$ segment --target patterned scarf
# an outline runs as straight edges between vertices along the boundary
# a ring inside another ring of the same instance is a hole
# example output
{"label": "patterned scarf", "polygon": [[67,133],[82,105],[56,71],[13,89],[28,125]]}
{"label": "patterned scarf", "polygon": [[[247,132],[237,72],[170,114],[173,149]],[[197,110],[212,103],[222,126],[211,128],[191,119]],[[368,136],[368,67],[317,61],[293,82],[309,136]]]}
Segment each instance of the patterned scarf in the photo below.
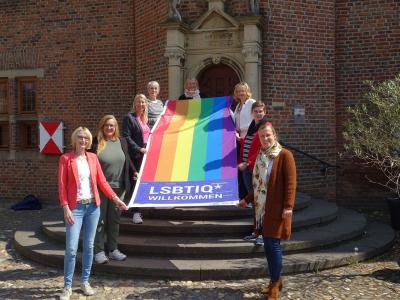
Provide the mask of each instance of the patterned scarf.
{"label": "patterned scarf", "polygon": [[193,91],[194,90],[188,90],[186,88],[184,93],[186,97],[190,98],[190,97],[194,99],[200,99],[200,93],[199,89],[197,89]]}
{"label": "patterned scarf", "polygon": [[256,163],[253,172],[253,179],[254,197],[255,211],[256,227],[258,230],[262,229],[265,211],[265,206],[267,194],[268,184],[274,158],[279,155],[282,148],[280,144],[276,141],[271,147],[265,150],[261,148],[257,156]]}

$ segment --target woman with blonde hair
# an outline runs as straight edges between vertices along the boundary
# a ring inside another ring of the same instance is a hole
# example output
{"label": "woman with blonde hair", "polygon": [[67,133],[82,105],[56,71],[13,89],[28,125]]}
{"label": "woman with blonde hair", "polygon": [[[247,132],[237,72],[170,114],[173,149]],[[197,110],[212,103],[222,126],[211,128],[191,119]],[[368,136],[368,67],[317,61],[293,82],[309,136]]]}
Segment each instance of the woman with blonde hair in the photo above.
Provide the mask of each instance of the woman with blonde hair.
{"label": "woman with blonde hair", "polygon": [[[136,170],[129,156],[128,145],[126,138],[120,136],[117,119],[112,115],[106,115],[98,122],[97,136],[93,141],[92,151],[97,154],[103,172],[108,182],[116,194],[127,203],[132,195],[132,190],[133,182]],[[108,262],[108,258],[114,260],[120,261],[125,260],[127,256],[119,251],[117,245],[117,240],[119,233],[120,211],[116,210],[114,204],[103,200],[106,196],[100,192],[101,201],[100,212],[100,218],[98,223],[94,245],[95,256],[94,257],[96,263],[102,264]],[[108,253],[107,257],[105,249]]]}
{"label": "woman with blonde hair", "polygon": [[[146,152],[146,146],[148,139],[150,135],[150,129],[148,125],[148,102],[146,97],[142,94],[137,94],[134,99],[131,112],[126,115],[123,120],[123,135],[127,140],[129,147],[129,153],[132,160],[135,166],[136,170],[140,170],[141,163],[143,158],[143,156]],[[133,212],[133,220],[132,218],[134,224],[139,224],[143,223],[142,218],[137,208],[134,208]]]}
{"label": "woman with blonde hair", "polygon": [[93,247],[96,229],[100,214],[100,199],[98,186],[108,199],[112,200],[117,208],[125,211],[128,207],[120,199],[107,182],[102,170],[98,159],[96,155],[86,151],[91,147],[92,141],[92,136],[89,130],[84,127],[78,127],[73,132],[71,136],[72,151],[62,155],[59,160],[58,183],[58,187],[60,204],[64,212],[64,218],[66,225],[66,246],[64,260],[64,287],[59,299],[68,300],[72,294],[72,288],[73,276],[75,268],[78,245],[81,230],[83,228],[81,289],[85,295],[93,295],[94,291],[90,285],[89,280],[93,257]]}
{"label": "woman with blonde hair", "polygon": [[245,137],[250,124],[253,119],[251,108],[252,109],[253,103],[257,101],[251,98],[252,94],[249,85],[245,82],[241,82],[236,84],[234,90],[234,98],[238,103],[234,111],[233,116],[234,121],[236,129],[238,133],[238,139]]}

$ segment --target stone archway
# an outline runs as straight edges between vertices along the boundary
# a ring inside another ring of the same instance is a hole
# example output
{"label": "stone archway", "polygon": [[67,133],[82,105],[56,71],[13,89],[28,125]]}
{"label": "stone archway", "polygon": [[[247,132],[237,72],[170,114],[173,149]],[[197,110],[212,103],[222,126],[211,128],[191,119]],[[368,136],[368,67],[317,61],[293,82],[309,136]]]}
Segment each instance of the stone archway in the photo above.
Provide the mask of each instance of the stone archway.
{"label": "stone archway", "polygon": [[238,74],[229,66],[224,64],[218,64],[207,67],[200,72],[197,78],[199,82],[200,89],[203,93],[209,97],[224,96],[232,95],[234,86],[240,81]]}
{"label": "stone archway", "polygon": [[[240,80],[248,83],[256,100],[261,96],[261,81],[262,29],[264,22],[262,16],[252,15],[237,17],[232,17],[225,12],[224,5],[225,0],[209,0],[209,10],[193,23],[189,25],[180,20],[169,20],[164,23],[167,35],[167,41],[165,49],[165,55],[168,59],[168,94],[171,99],[178,97],[182,93],[184,80],[188,78],[199,78],[200,73],[210,68],[212,64],[217,65],[222,64],[226,65],[235,71]],[[210,92],[214,94],[215,88],[211,88]],[[209,88],[204,86],[203,90]],[[201,81],[201,85],[206,83]]]}

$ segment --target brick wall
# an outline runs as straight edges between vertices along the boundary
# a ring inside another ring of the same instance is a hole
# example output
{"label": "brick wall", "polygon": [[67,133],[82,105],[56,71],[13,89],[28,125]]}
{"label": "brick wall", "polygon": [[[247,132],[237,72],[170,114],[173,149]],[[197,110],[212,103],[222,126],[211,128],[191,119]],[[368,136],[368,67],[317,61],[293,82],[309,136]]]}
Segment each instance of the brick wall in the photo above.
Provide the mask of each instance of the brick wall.
{"label": "brick wall", "polygon": [[[68,144],[72,128],[80,125],[87,126],[93,131],[100,117],[105,114],[112,113],[119,119],[130,109],[131,98],[135,91],[135,72],[134,57],[135,53],[134,32],[134,10],[133,1],[108,0],[103,2],[97,1],[0,1],[0,53],[35,50],[38,58],[35,67],[44,69],[44,78],[40,79],[39,103],[40,107],[38,117],[65,121],[65,140]],[[25,159],[0,160],[0,167],[3,171],[0,175],[0,198],[19,199],[28,193],[33,193],[44,199],[55,199],[57,194],[57,157],[48,156],[37,159],[34,154],[31,159],[28,152]],[[12,67],[13,63],[2,61],[2,71]]]}
{"label": "brick wall", "polygon": [[[281,140],[330,163],[345,166],[340,172],[329,171],[326,177],[320,173],[321,165],[296,153],[300,189],[332,199],[337,195],[342,204],[358,195],[368,194],[361,169],[352,167],[348,159],[340,160],[336,154],[342,148],[341,132],[343,122],[346,118],[345,107],[358,101],[363,90],[362,81],[366,79],[380,80],[393,77],[399,70],[400,54],[399,18],[400,2],[393,0],[367,1],[261,0],[259,10],[266,20],[263,32],[262,67],[262,98],[269,106],[269,115],[278,130]],[[43,1],[0,1],[0,53],[29,50],[38,55],[34,67],[44,69],[44,78],[40,80],[39,98],[40,106],[38,117],[64,121],[66,126],[65,139],[68,144],[71,129],[82,124],[93,130],[100,117],[107,113],[114,113],[120,121],[130,108],[133,94],[145,91],[148,80],[160,81],[162,99],[167,98],[167,60],[164,56],[166,35],[162,24],[168,16],[168,1],[111,0],[107,1]],[[30,159],[16,159],[0,160],[0,198],[18,199],[30,192],[44,199],[55,199],[58,156],[34,156]],[[185,22],[191,24],[207,11],[208,1],[182,0],[178,8]],[[226,12],[234,16],[247,15],[248,1],[226,0]],[[305,107],[305,124],[294,124],[293,109],[297,103]],[[272,102],[282,102],[285,106],[280,109],[271,107]],[[13,68],[0,60],[0,71]],[[14,83],[10,82],[10,94],[15,93]]]}
{"label": "brick wall", "polygon": [[[334,62],[335,46],[335,20],[334,15],[335,1],[287,1],[261,1],[260,6],[261,12],[267,20],[263,34],[263,54],[262,97],[269,105],[273,102],[283,102],[286,106],[282,109],[272,109],[269,114],[280,134],[281,140],[308,153],[332,164],[336,164],[335,145],[335,67]],[[325,178],[321,173],[321,165],[303,155],[296,154],[296,159],[299,176],[299,188],[316,195],[322,195],[330,199],[335,199],[335,173],[330,171]],[[294,123],[293,109],[296,104],[303,105],[305,109],[305,123],[299,125]],[[241,1],[236,1],[238,6]]]}
{"label": "brick wall", "polygon": [[[343,150],[343,140],[342,136],[343,124],[347,119],[346,107],[359,102],[365,89],[364,80],[374,80],[378,81],[392,78],[400,72],[400,2],[396,0],[382,0],[346,1],[336,1],[336,84],[337,148],[339,152]],[[338,176],[337,194],[339,202],[343,204],[361,205],[365,206],[377,204],[382,196],[382,189],[368,182],[365,178],[366,172],[373,176],[373,172],[360,168],[358,164],[351,161],[346,156],[338,161],[343,167]]]}
{"label": "brick wall", "polygon": [[167,1],[148,0],[150,1],[134,1],[135,19],[135,46],[137,50],[136,54],[135,71],[137,83],[137,93],[142,93],[147,94],[147,83],[152,80],[158,81],[160,85],[160,98],[164,100],[168,95],[167,60],[164,56],[166,39],[166,32],[161,24],[167,19],[168,13],[168,5]]}

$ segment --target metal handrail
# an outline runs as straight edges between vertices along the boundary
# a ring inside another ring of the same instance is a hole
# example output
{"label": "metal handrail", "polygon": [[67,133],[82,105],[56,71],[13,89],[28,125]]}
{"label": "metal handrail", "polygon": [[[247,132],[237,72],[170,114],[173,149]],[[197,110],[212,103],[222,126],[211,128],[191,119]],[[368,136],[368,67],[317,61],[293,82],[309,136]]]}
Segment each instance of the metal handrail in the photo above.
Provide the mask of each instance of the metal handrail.
{"label": "metal handrail", "polygon": [[334,165],[322,160],[315,156],[305,152],[295,147],[289,145],[281,141],[279,141],[280,144],[285,147],[301,154],[307,157],[320,163],[321,163],[322,166],[320,171],[326,176],[327,176],[327,172],[331,169],[335,168],[336,169],[340,169],[341,167],[337,165]]}

